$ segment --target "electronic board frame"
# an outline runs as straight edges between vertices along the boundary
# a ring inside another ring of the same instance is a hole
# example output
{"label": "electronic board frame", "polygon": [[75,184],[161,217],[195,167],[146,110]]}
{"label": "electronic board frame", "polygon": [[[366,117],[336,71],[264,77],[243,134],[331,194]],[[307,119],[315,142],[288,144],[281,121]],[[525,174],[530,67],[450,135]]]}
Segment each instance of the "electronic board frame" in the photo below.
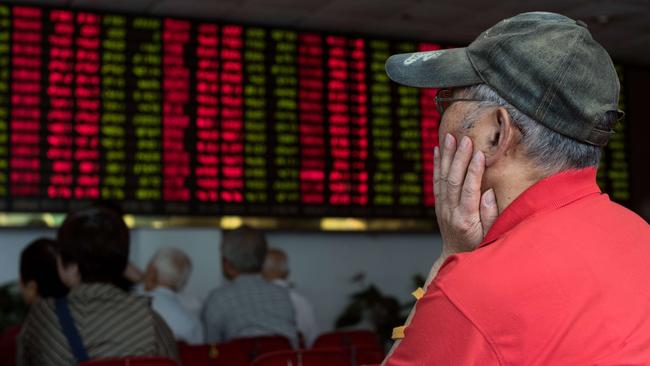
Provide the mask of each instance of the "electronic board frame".
{"label": "electronic board frame", "polygon": [[[429,209],[429,217],[389,217],[350,216],[314,217],[306,218],[299,215],[281,217],[271,216],[239,215],[235,212],[225,212],[221,215],[184,215],[168,214],[164,215],[148,214],[126,215],[126,221],[132,227],[148,227],[153,228],[206,226],[210,227],[231,228],[244,224],[266,229],[291,230],[352,231],[431,231],[436,229],[435,217],[431,214],[433,210]],[[410,42],[416,44],[420,42],[438,43],[427,40],[407,40],[361,33],[338,32],[259,24],[210,18],[180,17],[159,14],[155,15],[123,12],[84,7],[64,6],[44,6],[36,4],[9,2],[8,6],[34,6],[46,12],[53,10],[67,10],[77,12],[89,12],[101,15],[115,15],[131,17],[147,17],[161,20],[168,18],[186,21],[215,23],[220,26],[230,24],[245,27],[260,27],[269,31],[276,30],[302,32],[329,36],[362,37],[367,41],[378,40],[390,42]],[[60,224],[65,214],[61,212],[0,212],[0,227],[46,226],[55,227]],[[80,201],[76,204],[67,206],[72,209],[86,205],[90,201]]]}

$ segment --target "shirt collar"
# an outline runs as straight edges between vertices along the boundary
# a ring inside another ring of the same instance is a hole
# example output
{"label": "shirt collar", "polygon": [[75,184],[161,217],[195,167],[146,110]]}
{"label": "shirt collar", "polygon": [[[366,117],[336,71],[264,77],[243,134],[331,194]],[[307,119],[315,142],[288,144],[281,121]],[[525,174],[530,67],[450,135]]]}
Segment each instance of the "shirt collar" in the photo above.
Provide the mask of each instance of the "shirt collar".
{"label": "shirt collar", "polygon": [[289,288],[290,287],[290,283],[286,280],[282,279],[275,279],[271,281],[273,282],[272,283],[285,288]]}
{"label": "shirt collar", "polygon": [[107,299],[122,298],[128,295],[126,292],[111,284],[107,283],[101,283],[97,282],[87,283],[82,283],[77,286],[72,288],[68,296],[68,299],[101,299]]}
{"label": "shirt collar", "polygon": [[172,297],[176,296],[176,292],[175,292],[167,287],[159,286],[150,291],[151,294],[157,294],[163,296]]}
{"label": "shirt collar", "polygon": [[545,211],[559,208],[586,196],[593,194],[599,194],[600,190],[596,182],[596,168],[591,167],[582,169],[564,171],[550,176],[539,181],[527,189],[510,204],[499,216],[483,240],[479,247],[488,245],[496,240],[523,221],[534,214]]}
{"label": "shirt collar", "polygon": [[262,276],[261,273],[246,273],[244,274],[240,274],[231,282],[234,283],[249,283],[254,282],[265,281]]}

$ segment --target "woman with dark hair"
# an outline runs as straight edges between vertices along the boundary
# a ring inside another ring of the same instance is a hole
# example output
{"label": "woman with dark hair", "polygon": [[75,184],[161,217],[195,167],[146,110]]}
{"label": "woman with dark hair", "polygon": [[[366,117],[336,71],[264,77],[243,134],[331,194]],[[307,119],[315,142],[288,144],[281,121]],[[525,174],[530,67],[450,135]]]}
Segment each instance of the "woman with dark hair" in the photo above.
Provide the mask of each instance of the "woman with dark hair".
{"label": "woman with dark hair", "polygon": [[58,275],[57,268],[57,261],[58,243],[54,240],[45,238],[41,238],[32,242],[22,251],[20,259],[20,286],[23,297],[26,303],[30,306],[40,298],[56,298],[64,296],[68,293],[68,288],[63,284]]}
{"label": "woman with dark hair", "polygon": [[60,264],[59,268],[62,280],[70,287],[78,285],[80,281],[88,283],[107,283],[120,287],[128,260],[130,242],[129,231],[124,221],[111,210],[95,207],[76,212],[68,216],[58,231],[58,239],[60,243],[60,248],[59,252]]}
{"label": "woman with dark hair", "polygon": [[89,359],[132,356],[161,356],[178,359],[174,337],[164,321],[151,309],[147,298],[132,295],[120,288],[129,253],[129,231],[122,218],[105,208],[89,208],[69,215],[58,231],[59,250],[58,267],[60,278],[72,289],[68,295],[55,301],[39,301],[32,306],[19,340],[17,365],[22,366],[72,366]]}
{"label": "woman with dark hair", "polygon": [[[40,299],[49,298],[55,298],[65,296],[68,292],[68,288],[60,281],[57,271],[57,257],[58,245],[56,241],[50,239],[42,238],[30,243],[21,253],[19,267],[19,283],[22,295],[24,300],[27,305],[31,305]],[[21,331],[22,325],[19,324],[8,328],[0,334],[0,364],[7,365],[16,365],[16,338]]]}

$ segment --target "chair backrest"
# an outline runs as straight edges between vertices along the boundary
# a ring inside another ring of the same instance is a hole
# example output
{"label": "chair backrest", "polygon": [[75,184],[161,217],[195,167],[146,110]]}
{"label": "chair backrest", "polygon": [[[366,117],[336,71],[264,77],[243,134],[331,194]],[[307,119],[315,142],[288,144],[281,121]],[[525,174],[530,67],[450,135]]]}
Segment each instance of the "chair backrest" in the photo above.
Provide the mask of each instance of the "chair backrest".
{"label": "chair backrest", "polygon": [[2,360],[0,364],[12,365],[16,365],[16,352],[17,348],[16,341],[19,334],[22,328],[21,324],[6,328],[0,335],[0,360]]}
{"label": "chair backrest", "polygon": [[379,364],[383,361],[384,357],[384,352],[376,347],[355,347],[354,346],[342,349],[349,355],[351,365],[353,366],[371,364]]}
{"label": "chair backrest", "polygon": [[79,366],[179,366],[177,362],[173,360],[167,358],[159,357],[126,357],[122,358],[117,358],[97,359],[83,362],[77,365]]}
{"label": "chair backrest", "polygon": [[266,354],[257,358],[250,366],[350,366],[348,358],[341,349],[331,349],[323,348],[321,349],[295,350],[289,351],[280,351]]}
{"label": "chair backrest", "polygon": [[244,353],[249,356],[249,361],[251,361],[263,354],[278,351],[293,350],[290,341],[286,337],[280,336],[261,336],[259,337],[250,337],[234,339],[226,343],[227,345],[235,351]]}
{"label": "chair backrest", "polygon": [[190,345],[179,343],[179,353],[184,366],[247,366],[255,359],[259,356],[270,352],[286,350],[292,350],[290,342],[287,338],[280,336],[262,336],[260,337],[251,337],[235,339],[222,344]]}
{"label": "chair backrest", "polygon": [[351,330],[347,331],[337,331],[323,334],[318,337],[311,348],[348,347],[353,346],[358,347],[374,347],[380,351],[382,348],[378,337],[374,332],[366,330]]}
{"label": "chair backrest", "polygon": [[209,366],[218,365],[217,359],[220,355],[219,346],[215,344],[193,345],[189,345],[183,342],[178,342],[178,349],[182,365],[187,366]]}

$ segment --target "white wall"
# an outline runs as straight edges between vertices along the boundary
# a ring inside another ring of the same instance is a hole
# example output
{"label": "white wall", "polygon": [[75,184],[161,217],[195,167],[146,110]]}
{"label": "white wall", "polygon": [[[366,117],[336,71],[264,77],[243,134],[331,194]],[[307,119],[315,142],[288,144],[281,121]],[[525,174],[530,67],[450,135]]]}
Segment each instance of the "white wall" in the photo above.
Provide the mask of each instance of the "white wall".
{"label": "white wall", "polygon": [[[305,233],[273,232],[268,237],[271,245],[285,250],[290,258],[291,280],[299,291],[313,301],[322,329],[331,329],[337,316],[348,302],[348,296],[360,288],[350,282],[350,278],[361,271],[367,274],[367,283],[375,283],[383,292],[396,296],[405,302],[410,300],[410,293],[413,289],[411,277],[417,273],[426,275],[431,265],[440,252],[440,236],[433,234],[372,234],[350,233]],[[160,247],[173,246],[185,250],[194,262],[194,273],[188,285],[187,292],[197,296],[203,296],[222,282],[219,248],[220,231],[216,229],[193,229],[140,229],[132,231],[132,261],[143,269],[152,254]],[[19,254],[23,247],[36,237],[55,235],[52,230],[0,230],[0,283],[15,279],[17,275]]]}
{"label": "white wall", "polygon": [[55,231],[50,229],[4,229],[0,231],[0,284],[14,280],[18,277],[19,259],[22,249],[33,240],[39,237],[51,237],[55,235]]}

